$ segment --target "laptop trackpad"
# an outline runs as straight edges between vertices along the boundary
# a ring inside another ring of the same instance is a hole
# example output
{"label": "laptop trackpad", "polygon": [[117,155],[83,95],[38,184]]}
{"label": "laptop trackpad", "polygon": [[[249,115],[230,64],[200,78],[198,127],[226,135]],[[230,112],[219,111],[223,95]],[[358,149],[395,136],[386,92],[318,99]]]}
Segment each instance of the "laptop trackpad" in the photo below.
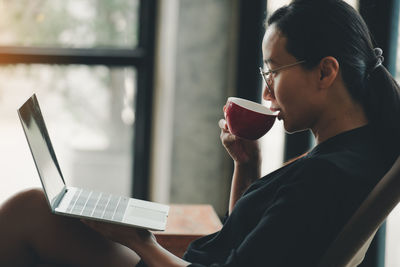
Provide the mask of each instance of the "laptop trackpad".
{"label": "laptop trackpad", "polygon": [[166,220],[166,213],[162,211],[152,210],[152,209],[129,205],[127,211],[126,216],[131,217],[138,217],[149,220],[153,220],[157,221],[162,222]]}

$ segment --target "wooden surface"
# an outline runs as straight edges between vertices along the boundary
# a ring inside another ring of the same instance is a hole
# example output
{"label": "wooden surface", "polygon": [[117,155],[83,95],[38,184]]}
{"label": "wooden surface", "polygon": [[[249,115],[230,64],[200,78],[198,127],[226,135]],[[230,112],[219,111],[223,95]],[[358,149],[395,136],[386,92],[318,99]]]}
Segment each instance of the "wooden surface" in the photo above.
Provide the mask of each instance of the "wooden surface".
{"label": "wooden surface", "polygon": [[221,229],[222,225],[217,215],[211,205],[190,205],[172,204],[170,207],[166,230],[162,232],[154,232],[158,242],[165,248],[176,255],[182,257],[190,242],[191,242],[198,238],[215,232]]}

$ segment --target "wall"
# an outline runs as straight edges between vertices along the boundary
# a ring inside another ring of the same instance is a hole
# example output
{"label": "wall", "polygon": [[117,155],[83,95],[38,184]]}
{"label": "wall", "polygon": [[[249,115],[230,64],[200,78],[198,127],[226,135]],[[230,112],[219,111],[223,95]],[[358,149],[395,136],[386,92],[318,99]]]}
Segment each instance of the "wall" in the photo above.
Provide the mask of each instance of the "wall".
{"label": "wall", "polygon": [[211,203],[221,216],[227,209],[232,165],[219,139],[220,132],[218,122],[223,116],[222,108],[227,98],[234,90],[232,75],[235,63],[235,15],[236,1],[220,0],[179,0],[166,3],[162,0],[160,9],[158,58],[156,88],[154,131],[153,135],[152,192],[152,199],[156,201],[175,203]]}

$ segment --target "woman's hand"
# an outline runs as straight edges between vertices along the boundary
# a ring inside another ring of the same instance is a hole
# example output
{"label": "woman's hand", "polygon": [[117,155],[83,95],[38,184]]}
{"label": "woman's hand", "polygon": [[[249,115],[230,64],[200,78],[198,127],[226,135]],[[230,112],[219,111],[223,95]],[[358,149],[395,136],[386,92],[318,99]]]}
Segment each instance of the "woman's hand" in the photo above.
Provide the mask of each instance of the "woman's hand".
{"label": "woman's hand", "polygon": [[225,119],[221,119],[219,122],[219,126],[221,130],[220,138],[223,145],[229,154],[236,164],[247,164],[249,163],[253,165],[259,165],[261,161],[261,155],[259,143],[258,141],[247,140],[236,136],[232,134],[229,130]]}
{"label": "woman's hand", "polygon": [[119,243],[132,249],[135,251],[141,246],[146,245],[151,245],[156,243],[155,237],[149,230],[143,229],[114,224],[102,222],[91,220],[80,220],[84,223],[107,238],[115,242]]}
{"label": "woman's hand", "polygon": [[135,251],[146,264],[146,266],[153,267],[163,266],[164,267],[184,267],[189,265],[190,263],[174,255],[158,244],[153,234],[149,230],[125,226],[90,220],[82,220],[82,222],[112,241],[119,243]]}

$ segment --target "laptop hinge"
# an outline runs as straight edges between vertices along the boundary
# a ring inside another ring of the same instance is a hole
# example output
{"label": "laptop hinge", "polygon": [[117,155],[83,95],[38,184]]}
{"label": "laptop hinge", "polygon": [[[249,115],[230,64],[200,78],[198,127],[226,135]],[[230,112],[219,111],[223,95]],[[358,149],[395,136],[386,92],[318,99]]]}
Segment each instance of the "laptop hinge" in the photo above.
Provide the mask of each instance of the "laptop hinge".
{"label": "laptop hinge", "polygon": [[63,197],[67,191],[67,189],[65,185],[64,185],[62,189],[54,201],[51,206],[52,212],[56,211],[55,210],[59,205]]}

